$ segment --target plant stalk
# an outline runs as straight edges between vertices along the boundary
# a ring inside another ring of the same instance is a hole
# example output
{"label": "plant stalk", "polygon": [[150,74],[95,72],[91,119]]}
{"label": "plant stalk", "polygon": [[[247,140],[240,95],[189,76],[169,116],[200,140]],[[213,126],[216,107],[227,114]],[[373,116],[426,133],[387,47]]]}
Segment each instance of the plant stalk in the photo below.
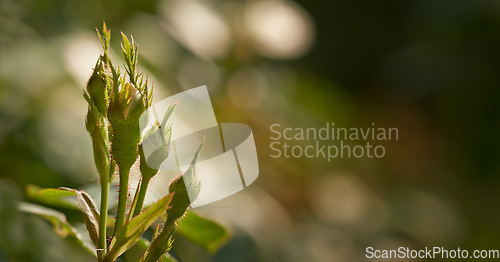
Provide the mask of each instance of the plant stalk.
{"label": "plant stalk", "polygon": [[100,262],[105,256],[107,251],[107,247],[106,234],[108,204],[109,190],[110,185],[108,180],[110,175],[107,175],[105,179],[102,179],[101,184],[101,200],[100,211],[99,232],[98,255]]}
{"label": "plant stalk", "polygon": [[139,214],[142,210],[145,198],[149,183],[151,178],[149,177],[143,177],[141,181],[140,187],[137,194],[137,199],[135,207],[133,211],[133,217]]}
{"label": "plant stalk", "polygon": [[[142,210],[143,205],[148,186],[151,179],[151,177],[142,177],[137,186],[133,201],[128,215],[126,221],[128,221],[140,213]],[[128,249],[125,254],[130,251]]]}
{"label": "plant stalk", "polygon": [[128,189],[129,177],[130,169],[125,169],[127,170],[119,170],[120,181],[119,184],[119,193],[118,206],[116,219],[114,231],[116,235],[116,233],[122,226],[124,222],[127,205],[128,193]]}

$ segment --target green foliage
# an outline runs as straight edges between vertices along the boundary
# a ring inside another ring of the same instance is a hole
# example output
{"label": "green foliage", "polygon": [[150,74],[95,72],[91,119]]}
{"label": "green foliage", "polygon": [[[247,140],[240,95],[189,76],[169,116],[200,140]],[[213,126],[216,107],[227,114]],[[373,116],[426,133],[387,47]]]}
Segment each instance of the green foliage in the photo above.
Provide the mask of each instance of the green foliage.
{"label": "green foliage", "polygon": [[110,250],[107,255],[106,260],[109,261],[113,261],[120,255],[135,244],[141,237],[143,232],[159,217],[164,213],[172,199],[173,193],[171,193],[160,200],[147,209],[124,224],[116,234],[111,241],[110,246]]}
{"label": "green foliage", "polygon": [[41,189],[38,193],[39,196],[49,198],[58,198],[70,196],[75,196],[76,194],[75,192],[66,190],[64,189],[56,189],[48,188],[46,189]]}
{"label": "green foliage", "polygon": [[141,159],[140,163],[141,173],[143,177],[153,177],[158,171],[159,167],[164,160],[168,157],[170,150],[171,135],[172,129],[172,125],[168,123],[172,116],[178,103],[179,102],[173,102],[169,107],[165,113],[164,117],[161,124],[157,122],[146,133],[141,144],[153,149],[154,149],[153,153],[146,159],[142,150],[142,145],[140,151],[140,155]]}
{"label": "green foliage", "polygon": [[[100,178],[101,196],[101,204],[99,208],[86,192],[69,188],[49,189],[41,189],[34,186],[28,186],[27,195],[33,201],[50,206],[81,210],[87,231],[95,247],[98,262],[113,262],[119,257],[135,257],[135,261],[155,261],[173,262],[177,260],[168,254],[173,242],[172,236],[180,224],[179,233],[196,244],[213,253],[230,236],[227,230],[215,223],[192,213],[185,215],[190,205],[196,198],[199,192],[200,183],[196,176],[196,163],[205,141],[200,144],[187,171],[172,181],[169,188],[170,193],[146,209],[142,209],[150,180],[158,173],[159,166],[168,156],[170,149],[172,126],[170,120],[178,103],[171,104],[160,123],[156,123],[141,137],[139,118],[152,104],[152,94],[141,73],[137,74],[138,54],[138,46],[131,37],[130,41],[122,32],[122,49],[125,61],[126,74],[121,75],[119,69],[114,67],[109,57],[110,31],[104,23],[102,33],[97,32],[103,48],[103,53],[98,60],[83,95],[88,104],[88,110],[85,124],[91,138],[96,168]],[[26,203],[21,206],[22,211],[41,216],[52,223],[56,232],[62,237],[71,236],[77,239],[82,247],[91,250],[80,237],[74,228],[68,223],[64,214],[46,207]],[[119,194],[116,221],[108,218],[108,197],[115,166],[119,167]],[[128,184],[130,169],[139,156],[141,179],[130,207],[128,209]],[[143,233],[155,223],[156,227],[151,243],[143,238]],[[154,146],[154,153],[146,160],[141,142]],[[77,205],[66,198],[76,196]],[[107,232],[108,227],[114,227],[113,232]],[[138,254],[126,254],[130,252],[141,252]],[[107,236],[111,236],[111,240],[107,241]],[[180,222],[185,216],[185,222]]]}
{"label": "green foliage", "polygon": [[67,200],[68,199],[63,198],[67,196],[72,196],[77,195],[73,192],[56,189],[42,189],[36,186],[32,185],[28,185],[26,188],[26,193],[29,199],[35,202],[53,207],[58,207],[77,210],[80,209],[78,205]]}
{"label": "green foliage", "polygon": [[100,215],[97,207],[94,202],[88,194],[83,191],[78,191],[73,189],[65,188],[61,188],[62,190],[66,190],[69,192],[73,192],[77,197],[80,209],[83,214],[86,227],[90,237],[95,245],[98,246],[99,238],[99,225]]}
{"label": "green foliage", "polygon": [[144,253],[139,262],[153,262],[159,260],[162,255],[169,251],[171,247],[172,242],[170,238],[171,238],[173,230],[174,225],[170,224],[169,226],[163,228],[161,232],[156,234],[153,240],[149,246]]}
{"label": "green foliage", "polygon": [[215,222],[206,218],[202,217],[195,213],[188,211],[179,225],[176,232],[192,242],[202,247],[209,252],[213,253],[223,245],[227,242],[230,236],[230,232],[226,228]]}
{"label": "green foliage", "polygon": [[75,228],[68,223],[64,214],[60,212],[43,206],[37,205],[30,203],[20,203],[19,209],[23,212],[37,215],[47,220],[53,225],[53,229],[55,233],[64,238],[69,236],[77,240],[77,243],[85,250],[95,255],[93,249],[86,244],[82,239],[80,235]]}
{"label": "green foliage", "polygon": [[[125,255],[125,259],[128,261],[140,261],[141,259],[141,255],[137,255],[137,254],[141,254],[145,252],[149,246],[150,242],[144,238],[140,238],[137,243],[132,249],[130,250],[135,252],[127,252]],[[158,261],[163,262],[178,262],[176,259],[169,254],[168,253],[164,253],[160,258]]]}

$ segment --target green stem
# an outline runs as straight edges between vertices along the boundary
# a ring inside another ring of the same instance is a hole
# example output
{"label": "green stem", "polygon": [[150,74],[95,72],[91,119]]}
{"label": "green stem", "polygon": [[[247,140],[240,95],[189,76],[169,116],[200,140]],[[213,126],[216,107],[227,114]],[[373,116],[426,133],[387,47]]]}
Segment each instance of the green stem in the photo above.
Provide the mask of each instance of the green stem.
{"label": "green stem", "polygon": [[130,211],[125,221],[128,221],[133,217],[139,214],[142,210],[141,210],[143,206],[144,201],[147,190],[148,185],[151,178],[146,177],[142,177],[137,186],[133,200],[131,207],[130,206]]}
{"label": "green stem", "polygon": [[136,205],[134,209],[133,216],[131,217],[133,217],[139,214],[142,210],[145,198],[149,183],[151,178],[149,177],[143,177],[141,181],[140,188],[138,192]]}
{"label": "green stem", "polygon": [[[128,221],[140,213],[145,199],[145,197],[147,190],[148,185],[150,181],[151,177],[142,177],[136,189],[136,191],[131,207],[130,211],[126,220],[127,221]],[[125,251],[130,253],[130,250]]]}
{"label": "green stem", "polygon": [[107,217],[109,189],[110,185],[108,181],[107,175],[106,178],[101,180],[101,201],[100,210],[99,233],[99,243],[98,248],[99,250],[98,255],[99,259],[103,259],[105,257],[107,250],[106,233]]}
{"label": "green stem", "polygon": [[127,205],[128,191],[128,186],[130,169],[125,169],[127,170],[119,170],[120,181],[119,184],[119,193],[118,206],[116,219],[114,231],[116,235],[116,233],[122,226],[124,222],[126,209]]}

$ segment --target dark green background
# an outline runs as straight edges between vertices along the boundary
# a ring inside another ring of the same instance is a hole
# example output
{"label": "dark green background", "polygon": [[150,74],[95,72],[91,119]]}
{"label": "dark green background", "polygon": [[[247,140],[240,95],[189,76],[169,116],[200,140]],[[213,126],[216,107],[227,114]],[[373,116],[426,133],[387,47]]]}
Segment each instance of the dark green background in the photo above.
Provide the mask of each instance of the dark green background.
{"label": "dark green background", "polygon": [[[367,245],[379,248],[441,246],[451,249],[496,249],[499,243],[500,131],[500,1],[434,0],[410,1],[297,1],[293,6],[312,17],[314,31],[311,48],[303,56],[287,59],[273,58],[260,54],[245,34],[241,16],[250,1],[204,1],[204,5],[217,14],[229,29],[232,43],[224,56],[203,59],[165,29],[165,6],[171,1],[113,1],[1,0],[0,5],[0,261],[92,261],[85,253],[77,251],[74,243],[57,237],[44,220],[15,212],[15,201],[30,201],[24,194],[27,183],[47,187],[67,186],[76,188],[97,184],[90,148],[90,140],[84,129],[85,102],[81,94],[82,84],[68,70],[68,59],[74,62],[79,56],[68,56],[67,47],[82,37],[98,43],[94,33],[104,20],[112,31],[114,52],[119,54],[119,31],[134,35],[144,55],[140,63],[155,80],[159,89],[166,87],[173,93],[207,83],[219,122],[239,122],[252,126],[259,156],[260,176],[256,183],[230,199],[231,210],[206,207],[200,210],[217,217],[234,229],[233,239],[213,257],[179,239],[175,250],[184,261],[361,261]],[[331,163],[318,159],[274,159],[269,156],[270,124],[278,123],[285,127],[322,127],[328,121],[349,127],[365,127],[374,122],[379,126],[399,128],[399,140],[385,143],[387,154],[383,159],[337,159]],[[259,98],[258,103],[248,106],[231,96],[230,85],[233,75],[248,69],[265,79],[264,89],[251,77],[242,92],[250,99]],[[71,222],[81,221],[78,212],[68,213]],[[241,211],[242,217],[234,216]]]}

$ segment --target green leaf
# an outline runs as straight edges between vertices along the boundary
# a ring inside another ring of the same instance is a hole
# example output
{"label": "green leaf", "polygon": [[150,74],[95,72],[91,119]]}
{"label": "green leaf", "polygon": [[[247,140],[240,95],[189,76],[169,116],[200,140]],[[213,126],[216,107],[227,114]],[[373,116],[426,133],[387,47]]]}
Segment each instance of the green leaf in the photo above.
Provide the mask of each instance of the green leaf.
{"label": "green leaf", "polygon": [[[126,261],[140,261],[141,257],[141,256],[147,249],[150,244],[146,239],[141,237],[138,241],[136,245],[133,246],[130,250],[126,252],[124,256]],[[160,257],[159,262],[178,262],[176,259],[169,254],[165,253]]]}
{"label": "green leaf", "polygon": [[166,254],[163,254],[159,261],[160,262],[178,262],[177,259],[176,259],[169,254],[168,253],[164,253]]}
{"label": "green leaf", "polygon": [[174,112],[177,105],[178,105],[178,101],[174,102],[172,102],[169,106],[167,110],[164,115],[163,119],[162,120],[161,126],[160,128],[165,130],[163,133],[163,135],[166,135],[167,125],[168,122],[172,116]]}
{"label": "green leaf", "polygon": [[145,230],[158,218],[163,215],[169,204],[172,199],[173,194],[172,193],[164,197],[147,209],[124,224],[118,231],[111,241],[110,245],[110,249],[107,254],[106,261],[113,261],[119,256],[134,245],[140,238]]}
{"label": "green leaf", "polygon": [[59,236],[64,238],[71,234],[72,234],[72,228],[66,220],[66,218],[64,214],[58,211],[41,206],[34,204],[22,202],[19,207],[19,210],[23,212],[37,215],[42,217],[52,223],[54,231]]}
{"label": "green leaf", "polygon": [[43,189],[38,192],[38,195],[44,197],[57,198],[71,196],[75,196],[76,194],[76,193],[69,191],[59,189],[47,188],[45,189]]}
{"label": "green leaf", "polygon": [[[161,124],[157,121],[146,133],[139,149],[141,161],[140,164],[140,168],[142,176],[151,178],[157,174],[159,168],[166,158],[167,159],[170,151],[170,147],[172,131],[172,124],[168,123],[171,118],[178,103],[173,101],[167,110]],[[143,148],[145,146],[146,146],[154,151],[146,158]]]}
{"label": "green leaf", "polygon": [[29,184],[26,188],[26,193],[29,199],[34,201],[38,203],[50,206],[66,208],[74,210],[78,210],[80,208],[76,204],[69,201],[64,197],[77,195],[73,192],[69,192],[65,190],[53,189],[42,189],[34,185]]}
{"label": "green leaf", "polygon": [[131,48],[131,44],[126,35],[122,32],[121,31],[122,39],[122,50],[125,56],[125,59],[129,59],[128,55],[132,52]]}
{"label": "green leaf", "polygon": [[90,237],[97,248],[99,241],[99,225],[100,215],[97,206],[91,198],[86,192],[68,188],[60,188],[60,189],[69,191],[75,193],[77,197],[79,203],[80,209],[83,213],[84,219],[85,224]]}
{"label": "green leaf", "polygon": [[122,32],[122,40],[123,38],[122,46],[122,50],[127,67],[126,68],[128,74],[130,78],[130,81],[134,83],[135,86],[137,78],[135,74],[138,58],[138,47],[133,38],[133,36],[131,36],[131,40],[129,41],[126,35]]}
{"label": "green leaf", "polygon": [[111,37],[110,32],[111,31],[107,29],[105,22],[103,22],[103,29],[102,31],[103,33],[101,37],[101,33],[100,35],[99,30],[96,28],[97,33],[101,43],[102,47],[105,52],[107,52],[109,48],[110,39]]}
{"label": "green leaf", "polygon": [[95,251],[84,242],[81,237],[77,230],[68,223],[64,214],[58,211],[34,204],[22,202],[19,207],[20,211],[27,213],[34,214],[39,216],[45,219],[50,222],[53,226],[54,232],[60,236],[64,238],[69,236],[75,239],[79,245],[92,254],[96,255]]}
{"label": "green leaf", "polygon": [[206,250],[211,253],[215,253],[220,247],[228,241],[231,235],[228,229],[213,221],[206,218],[202,217],[195,213],[188,211],[185,216],[180,223],[178,227],[176,232],[192,242],[197,245],[200,246]]}
{"label": "green leaf", "polygon": [[163,229],[160,234],[155,237],[144,254],[140,261],[141,262],[155,262],[159,260],[162,256],[168,252],[171,247],[172,241],[170,240],[174,229],[174,224],[170,224]]}

